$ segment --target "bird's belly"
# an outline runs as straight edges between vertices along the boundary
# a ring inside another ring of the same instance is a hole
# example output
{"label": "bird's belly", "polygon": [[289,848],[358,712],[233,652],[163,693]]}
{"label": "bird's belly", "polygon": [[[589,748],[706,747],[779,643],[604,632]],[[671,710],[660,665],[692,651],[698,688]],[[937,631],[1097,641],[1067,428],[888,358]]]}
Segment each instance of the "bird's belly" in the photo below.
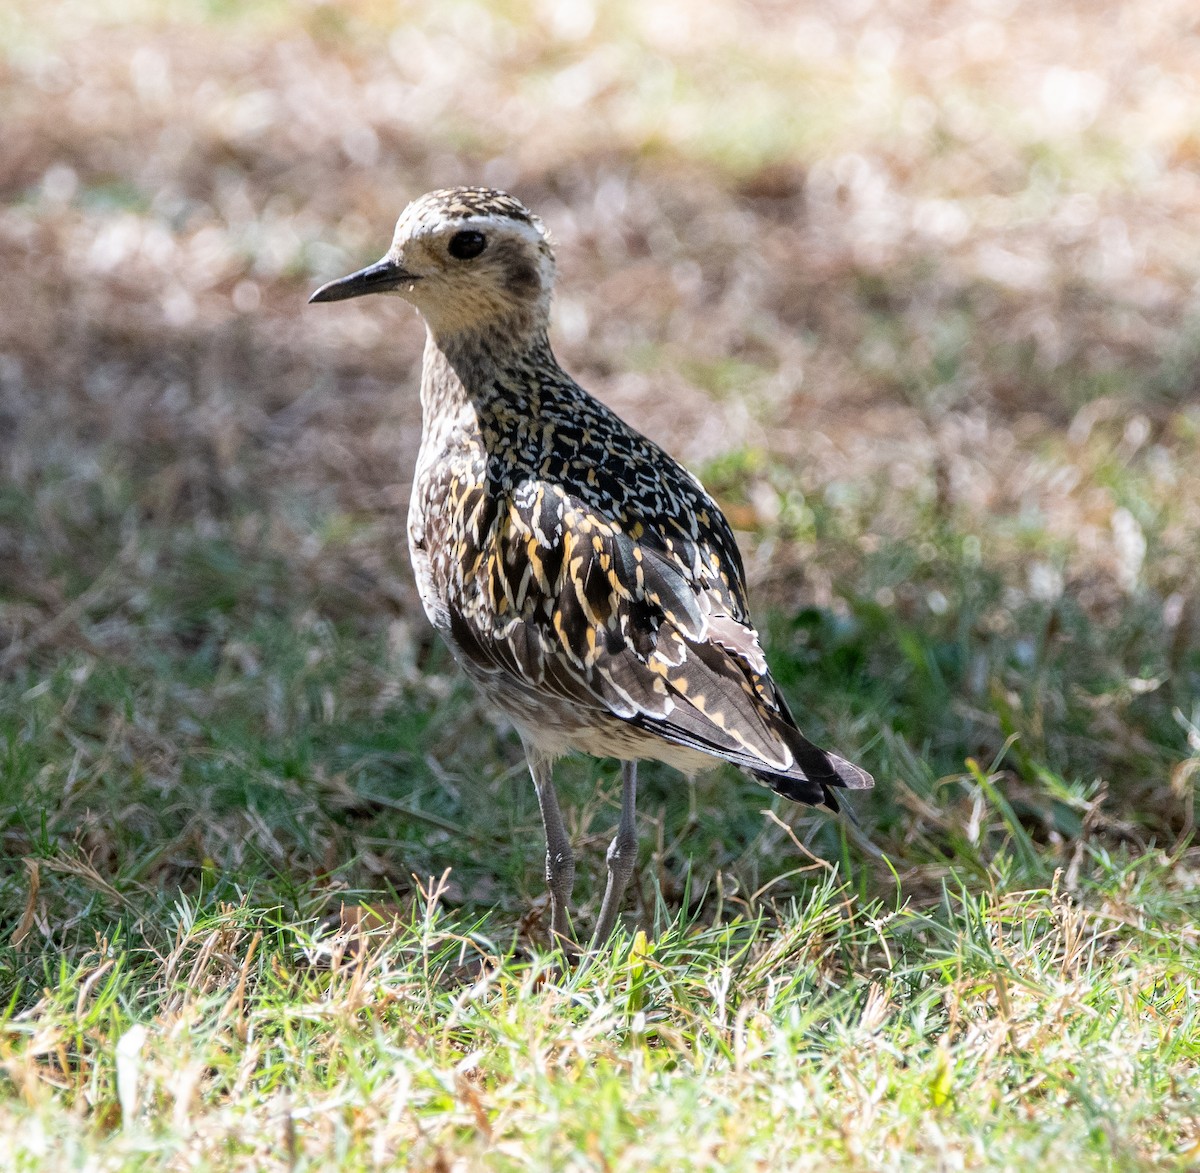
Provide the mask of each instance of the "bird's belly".
{"label": "bird's belly", "polygon": [[555,698],[521,684],[512,678],[483,673],[454,647],[453,638],[447,637],[457,660],[488,702],[503,713],[517,729],[525,743],[552,757],[574,752],[623,760],[660,760],[689,775],[713,768],[718,763],[711,755],[671,743],[598,708],[579,706],[568,700]]}
{"label": "bird's belly", "polygon": [[431,473],[418,472],[411,495],[407,526],[409,553],[417,590],[427,617],[438,632],[446,637],[449,627],[449,588],[453,574],[452,561],[462,556],[464,541],[461,513],[456,509],[452,491],[455,483],[446,463],[435,467]]}
{"label": "bird's belly", "polygon": [[419,598],[430,622],[443,636],[447,633],[449,626],[449,619],[445,596],[437,588],[432,560],[426,548],[422,534],[416,533],[410,523],[409,534],[409,544],[410,558]]}

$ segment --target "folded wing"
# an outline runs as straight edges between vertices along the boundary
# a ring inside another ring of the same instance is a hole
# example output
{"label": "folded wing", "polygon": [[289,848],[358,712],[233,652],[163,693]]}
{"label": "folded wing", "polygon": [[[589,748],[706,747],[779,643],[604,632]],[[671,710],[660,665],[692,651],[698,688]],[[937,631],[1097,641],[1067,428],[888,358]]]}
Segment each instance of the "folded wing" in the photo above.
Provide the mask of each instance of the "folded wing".
{"label": "folded wing", "polygon": [[869,774],[808,741],[800,732],[773,680],[746,611],[742,566],[731,534],[714,505],[709,514],[722,522],[714,532],[696,536],[651,534],[635,524],[627,530],[601,519],[558,485],[537,481],[524,484],[494,511],[461,583],[451,593],[451,634],[478,670],[511,673],[545,694],[584,708],[605,711],[656,737],[733,762],[794,800],[837,807],[831,788],[872,786]]}

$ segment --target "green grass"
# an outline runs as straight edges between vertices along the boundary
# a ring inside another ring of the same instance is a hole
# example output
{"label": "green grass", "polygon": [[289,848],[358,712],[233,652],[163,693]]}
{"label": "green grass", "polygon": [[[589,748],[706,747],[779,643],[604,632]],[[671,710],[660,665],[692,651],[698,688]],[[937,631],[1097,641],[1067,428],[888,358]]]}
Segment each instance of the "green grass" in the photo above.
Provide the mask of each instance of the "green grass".
{"label": "green grass", "polygon": [[[625,934],[591,966],[563,974],[545,948],[538,816],[514,737],[490,720],[429,637],[336,590],[298,556],[305,531],[270,539],[248,502],[215,526],[157,528],[137,520],[130,489],[113,470],[94,483],[51,476],[30,496],[9,494],[4,515],[49,582],[64,582],[64,622],[34,631],[11,657],[0,693],[0,838],[13,866],[0,876],[0,1056],[12,1168],[151,1168],[196,1160],[202,1168],[561,1167],[1001,1167],[1184,1168],[1200,1136],[1197,896],[1187,794],[1165,787],[1184,734],[1169,688],[1129,692],[1129,674],[1159,672],[1170,653],[1168,633],[1135,607],[1112,629],[1095,631],[1065,603],[1018,612],[1006,633],[986,630],[1005,576],[966,557],[960,532],[930,523],[920,559],[907,541],[881,545],[842,587],[840,608],[776,612],[765,626],[776,672],[815,735],[859,756],[882,783],[858,808],[862,834],[783,803],[731,772],[688,783],[667,770],[648,769],[640,807],[641,871]],[[558,774],[581,864],[576,903],[582,933],[595,917],[618,794],[613,764],[567,761]],[[361,527],[308,506],[292,510],[334,564]],[[946,594],[941,613],[876,602],[879,589],[929,581]],[[836,567],[852,540],[836,513],[815,505],[812,538]],[[712,470],[717,485],[763,474],[770,463],[730,460]],[[383,926],[360,931],[342,909],[378,906]],[[1095,723],[1097,703],[1120,716],[1109,737]],[[1130,801],[1153,789],[1157,807]]]}
{"label": "green grass", "polygon": [[[5,1016],[5,1064],[17,1093],[6,1111],[19,1125],[15,1167],[83,1168],[86,1153],[114,1168],[155,1168],[198,1152],[210,1167],[375,1168],[391,1162],[418,1168],[456,1160],[498,1168],[644,1165],[651,1168],[926,1167],[943,1161],[1029,1169],[1062,1160],[1077,1168],[1185,1167],[1197,1110],[1195,893],[1179,890],[1164,859],[1119,860],[1095,855],[1074,899],[1055,888],[1018,890],[1002,859],[992,876],[1000,890],[974,894],[949,886],[926,910],[862,900],[833,872],[808,885],[802,899],[703,925],[678,917],[660,922],[656,941],[622,938],[596,965],[563,977],[545,956],[517,956],[482,923],[443,911],[432,886],[394,926],[366,940],[354,959],[338,954],[344,942],[315,939],[315,920],[247,899],[231,905],[203,896],[162,908],[156,956],[118,936],[45,971],[29,1009]],[[86,1124],[65,1105],[87,1103]],[[329,968],[307,964],[333,950]]]}

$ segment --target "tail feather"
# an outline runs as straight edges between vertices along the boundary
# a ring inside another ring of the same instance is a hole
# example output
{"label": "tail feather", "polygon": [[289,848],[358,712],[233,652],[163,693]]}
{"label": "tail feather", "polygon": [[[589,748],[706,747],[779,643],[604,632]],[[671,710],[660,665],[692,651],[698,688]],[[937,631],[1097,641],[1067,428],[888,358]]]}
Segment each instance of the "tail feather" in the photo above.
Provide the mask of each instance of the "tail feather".
{"label": "tail feather", "polygon": [[787,773],[754,770],[752,775],[776,792],[793,801],[825,808],[836,813],[842,809],[835,794],[836,789],[869,789],[875,784],[872,776],[864,770],[835,754],[822,750],[806,741],[802,752],[797,754],[797,764]]}

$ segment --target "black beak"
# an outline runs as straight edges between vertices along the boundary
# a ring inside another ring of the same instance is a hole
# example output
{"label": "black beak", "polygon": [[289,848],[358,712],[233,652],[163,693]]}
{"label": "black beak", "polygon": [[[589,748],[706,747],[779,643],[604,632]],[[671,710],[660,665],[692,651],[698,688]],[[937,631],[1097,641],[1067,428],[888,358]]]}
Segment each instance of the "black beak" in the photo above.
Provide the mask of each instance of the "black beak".
{"label": "black beak", "polygon": [[375,293],[391,291],[419,280],[417,276],[406,271],[397,262],[387,257],[374,264],[347,276],[328,282],[313,293],[308,303],[333,302]]}

